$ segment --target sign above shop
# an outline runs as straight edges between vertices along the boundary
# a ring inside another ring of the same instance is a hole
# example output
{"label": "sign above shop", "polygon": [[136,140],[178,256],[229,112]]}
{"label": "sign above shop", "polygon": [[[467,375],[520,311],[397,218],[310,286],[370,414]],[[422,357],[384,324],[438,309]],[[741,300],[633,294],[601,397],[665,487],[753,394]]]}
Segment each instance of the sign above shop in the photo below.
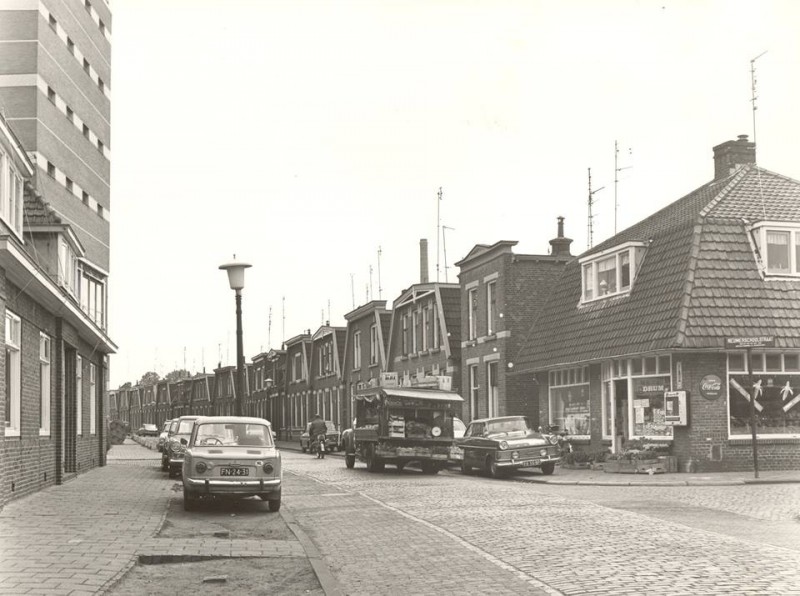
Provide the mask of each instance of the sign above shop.
{"label": "sign above shop", "polygon": [[700,384],[700,392],[703,397],[708,400],[711,401],[718,399],[722,393],[722,379],[718,376],[714,374],[710,374],[702,377]]}
{"label": "sign above shop", "polygon": [[768,335],[764,335],[760,336],[730,337],[726,338],[726,348],[729,349],[756,348],[770,348],[775,346],[774,336]]}

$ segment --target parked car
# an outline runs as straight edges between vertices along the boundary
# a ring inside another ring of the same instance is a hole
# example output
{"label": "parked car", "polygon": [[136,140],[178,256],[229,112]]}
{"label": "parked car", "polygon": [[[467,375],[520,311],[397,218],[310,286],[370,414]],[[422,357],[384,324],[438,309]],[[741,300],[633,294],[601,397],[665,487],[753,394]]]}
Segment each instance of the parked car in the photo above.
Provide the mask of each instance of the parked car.
{"label": "parked car", "polygon": [[158,436],[159,432],[158,427],[154,424],[146,423],[136,431],[139,436]]}
{"label": "parked car", "polygon": [[[453,417],[453,435],[454,439],[459,439],[463,437],[466,430],[466,426],[462,420],[456,417]],[[450,453],[448,459],[451,461],[460,463],[463,459],[463,450],[454,440],[454,442],[450,449]]]}
{"label": "parked car", "polygon": [[[327,429],[326,438],[326,447],[328,451],[336,451],[341,449],[341,434],[337,427],[333,421],[325,421]],[[300,436],[300,443],[301,451],[304,453],[310,450],[311,439],[309,433],[309,423],[306,427],[306,431]]]}
{"label": "parked car", "polygon": [[199,500],[219,497],[242,498],[256,496],[269,503],[269,511],[279,511],[281,504],[281,492],[282,472],[280,452],[275,444],[270,423],[262,418],[226,416],[208,416],[195,420],[183,461],[182,475],[185,510],[192,510]]}
{"label": "parked car", "polygon": [[469,473],[473,467],[481,470],[491,477],[496,478],[521,468],[539,467],[544,475],[552,474],[560,457],[557,435],[542,434],[535,429],[526,417],[520,416],[501,417],[473,420],[468,426],[463,437],[454,441],[464,451],[460,469],[464,473]]}
{"label": "parked car", "polygon": [[171,419],[165,421],[162,427],[162,431],[160,432],[157,444],[157,450],[163,453],[164,447],[169,435],[169,429],[173,422],[177,421],[177,419]]}
{"label": "parked car", "polygon": [[182,416],[178,419],[176,428],[166,443],[165,450],[167,458],[167,470],[170,478],[176,477],[181,472],[184,458],[184,453],[188,444],[194,422],[200,417],[198,416]]}

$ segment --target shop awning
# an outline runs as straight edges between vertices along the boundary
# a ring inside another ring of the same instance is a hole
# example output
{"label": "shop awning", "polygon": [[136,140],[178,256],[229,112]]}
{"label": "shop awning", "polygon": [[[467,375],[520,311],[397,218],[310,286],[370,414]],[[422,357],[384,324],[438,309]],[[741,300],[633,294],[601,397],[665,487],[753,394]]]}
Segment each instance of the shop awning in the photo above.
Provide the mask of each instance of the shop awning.
{"label": "shop awning", "polygon": [[412,399],[418,399],[443,402],[464,402],[463,398],[458,394],[454,392],[434,389],[430,389],[407,387],[377,387],[359,391],[356,395],[356,399],[370,402],[377,398],[384,398],[388,397]]}

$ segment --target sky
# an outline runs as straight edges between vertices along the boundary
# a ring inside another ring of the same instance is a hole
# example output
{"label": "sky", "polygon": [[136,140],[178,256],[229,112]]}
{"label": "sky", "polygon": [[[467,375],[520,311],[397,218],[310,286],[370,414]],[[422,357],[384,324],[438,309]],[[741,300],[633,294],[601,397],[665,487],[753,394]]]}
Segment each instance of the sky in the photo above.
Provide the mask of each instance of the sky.
{"label": "sky", "polygon": [[[517,254],[547,254],[561,215],[575,255],[589,248],[589,172],[591,168],[593,245],[626,228],[713,178],[713,146],[746,134],[756,138],[759,166],[800,180],[797,146],[800,134],[800,3],[790,1],[478,0],[400,1],[112,0],[112,131],[111,276],[109,284],[109,335],[120,348],[110,363],[110,388],[139,380],[145,372],[212,372],[217,365],[236,365],[235,297],[220,266],[233,258],[249,263],[243,293],[244,356],[247,360],[321,324],[346,325],[344,315],[369,300],[393,301],[420,278],[420,239],[428,239],[430,281],[457,282],[457,263],[476,245],[512,239]],[[756,76],[756,112],[752,100],[752,66]]]}

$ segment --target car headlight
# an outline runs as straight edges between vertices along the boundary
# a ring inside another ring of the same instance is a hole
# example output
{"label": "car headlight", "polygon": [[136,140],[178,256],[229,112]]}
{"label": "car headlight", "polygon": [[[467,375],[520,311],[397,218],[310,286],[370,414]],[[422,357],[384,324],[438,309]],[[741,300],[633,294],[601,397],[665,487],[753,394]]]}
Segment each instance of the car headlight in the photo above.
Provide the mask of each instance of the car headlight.
{"label": "car headlight", "polygon": [[553,445],[557,445],[559,441],[559,437],[556,435],[550,435],[548,438],[549,442]]}
{"label": "car headlight", "polygon": [[273,472],[274,468],[272,464],[268,462],[264,463],[262,468],[265,473],[270,474]]}
{"label": "car headlight", "polygon": [[202,474],[206,472],[208,468],[207,464],[202,461],[198,461],[195,467],[195,468],[198,473]]}
{"label": "car headlight", "polygon": [[542,457],[546,457],[548,454],[548,453],[547,449],[542,449],[540,450],[540,454]]}
{"label": "car headlight", "polygon": [[507,442],[505,441],[501,441],[499,444],[499,448],[502,450],[504,450],[508,449],[509,446]]}
{"label": "car headlight", "polygon": [[514,460],[518,459],[519,457],[519,452],[517,451],[512,451],[511,454],[511,459]]}

